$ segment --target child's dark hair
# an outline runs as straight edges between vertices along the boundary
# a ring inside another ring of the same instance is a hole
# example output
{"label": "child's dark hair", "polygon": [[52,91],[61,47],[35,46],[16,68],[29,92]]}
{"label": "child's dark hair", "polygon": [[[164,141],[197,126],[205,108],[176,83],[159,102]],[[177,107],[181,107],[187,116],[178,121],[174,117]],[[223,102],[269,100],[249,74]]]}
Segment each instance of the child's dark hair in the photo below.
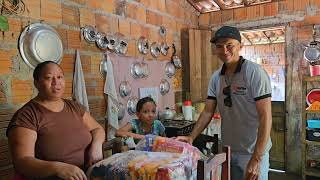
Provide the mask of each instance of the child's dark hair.
{"label": "child's dark hair", "polygon": [[55,64],[59,66],[61,68],[59,64],[53,61],[45,61],[43,62],[38,64],[35,68],[33,72],[33,79],[37,81],[39,80],[42,70],[44,69],[47,64]]}
{"label": "child's dark hair", "polygon": [[141,99],[137,102],[136,108],[136,112],[140,112],[140,110],[141,110],[143,105],[148,102],[153,102],[154,104],[155,105],[156,105],[155,101],[150,97],[145,97]]}

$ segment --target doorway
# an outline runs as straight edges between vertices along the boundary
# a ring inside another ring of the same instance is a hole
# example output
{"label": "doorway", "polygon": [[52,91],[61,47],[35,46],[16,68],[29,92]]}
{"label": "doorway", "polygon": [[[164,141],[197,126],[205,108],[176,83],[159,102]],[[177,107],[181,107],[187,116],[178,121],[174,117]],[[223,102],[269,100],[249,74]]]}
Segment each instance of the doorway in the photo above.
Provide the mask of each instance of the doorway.
{"label": "doorway", "polygon": [[272,146],[270,153],[270,169],[285,170],[285,137],[286,131],[285,126],[286,119],[285,96],[285,46],[285,27],[277,27],[258,29],[241,31],[242,41],[243,47],[241,51],[241,55],[246,59],[253,61],[261,65],[265,69],[269,76],[271,81],[272,93],[272,118],[273,118],[271,134]]}

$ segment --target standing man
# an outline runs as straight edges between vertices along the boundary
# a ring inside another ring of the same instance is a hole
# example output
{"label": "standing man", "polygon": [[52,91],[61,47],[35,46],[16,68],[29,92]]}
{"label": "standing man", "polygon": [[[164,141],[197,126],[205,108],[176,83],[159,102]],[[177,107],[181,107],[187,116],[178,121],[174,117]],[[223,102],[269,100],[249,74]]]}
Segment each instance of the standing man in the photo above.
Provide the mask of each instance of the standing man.
{"label": "standing man", "polygon": [[267,180],[269,167],[269,151],[271,147],[270,133],[272,124],[271,101],[271,86],[268,74],[261,66],[246,59],[239,55],[241,47],[242,49],[240,32],[237,28],[228,26],[222,26],[215,34],[210,42],[215,44],[216,54],[223,63],[222,67],[213,74],[209,83],[208,90],[208,96],[206,101],[206,105],[199,118],[192,132],[189,136],[181,136],[176,139],[190,143],[207,127],[215,111],[217,105],[221,116],[221,130],[222,144],[231,146],[231,176],[232,180]]}

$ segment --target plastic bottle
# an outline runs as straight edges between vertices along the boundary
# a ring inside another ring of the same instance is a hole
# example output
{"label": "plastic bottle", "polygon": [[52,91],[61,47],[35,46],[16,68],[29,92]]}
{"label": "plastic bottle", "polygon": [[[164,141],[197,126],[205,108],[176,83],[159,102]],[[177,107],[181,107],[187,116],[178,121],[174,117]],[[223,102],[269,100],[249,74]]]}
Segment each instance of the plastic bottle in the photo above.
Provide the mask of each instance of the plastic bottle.
{"label": "plastic bottle", "polygon": [[193,117],[192,114],[192,102],[190,101],[185,101],[184,104],[182,111],[183,110],[184,119],[187,120],[191,120],[189,121],[193,120],[192,117]]}

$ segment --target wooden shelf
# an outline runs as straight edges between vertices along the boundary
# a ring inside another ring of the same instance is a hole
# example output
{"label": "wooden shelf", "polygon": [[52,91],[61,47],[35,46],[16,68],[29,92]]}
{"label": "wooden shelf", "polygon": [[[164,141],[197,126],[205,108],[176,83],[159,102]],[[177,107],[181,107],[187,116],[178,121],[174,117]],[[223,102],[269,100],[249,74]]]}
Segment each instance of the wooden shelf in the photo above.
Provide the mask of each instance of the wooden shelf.
{"label": "wooden shelf", "polygon": [[320,83],[320,76],[312,76],[314,77],[308,76],[304,76],[303,79],[303,81],[309,82],[314,81],[319,81]]}
{"label": "wooden shelf", "polygon": [[304,171],[305,175],[316,177],[320,177],[320,170],[312,168],[306,168]]}
{"label": "wooden shelf", "polygon": [[320,146],[320,142],[316,141],[312,141],[306,140],[304,142],[309,145],[315,145]]}
{"label": "wooden shelf", "polygon": [[303,113],[311,114],[315,114],[319,113],[320,115],[320,110],[303,110]]}

